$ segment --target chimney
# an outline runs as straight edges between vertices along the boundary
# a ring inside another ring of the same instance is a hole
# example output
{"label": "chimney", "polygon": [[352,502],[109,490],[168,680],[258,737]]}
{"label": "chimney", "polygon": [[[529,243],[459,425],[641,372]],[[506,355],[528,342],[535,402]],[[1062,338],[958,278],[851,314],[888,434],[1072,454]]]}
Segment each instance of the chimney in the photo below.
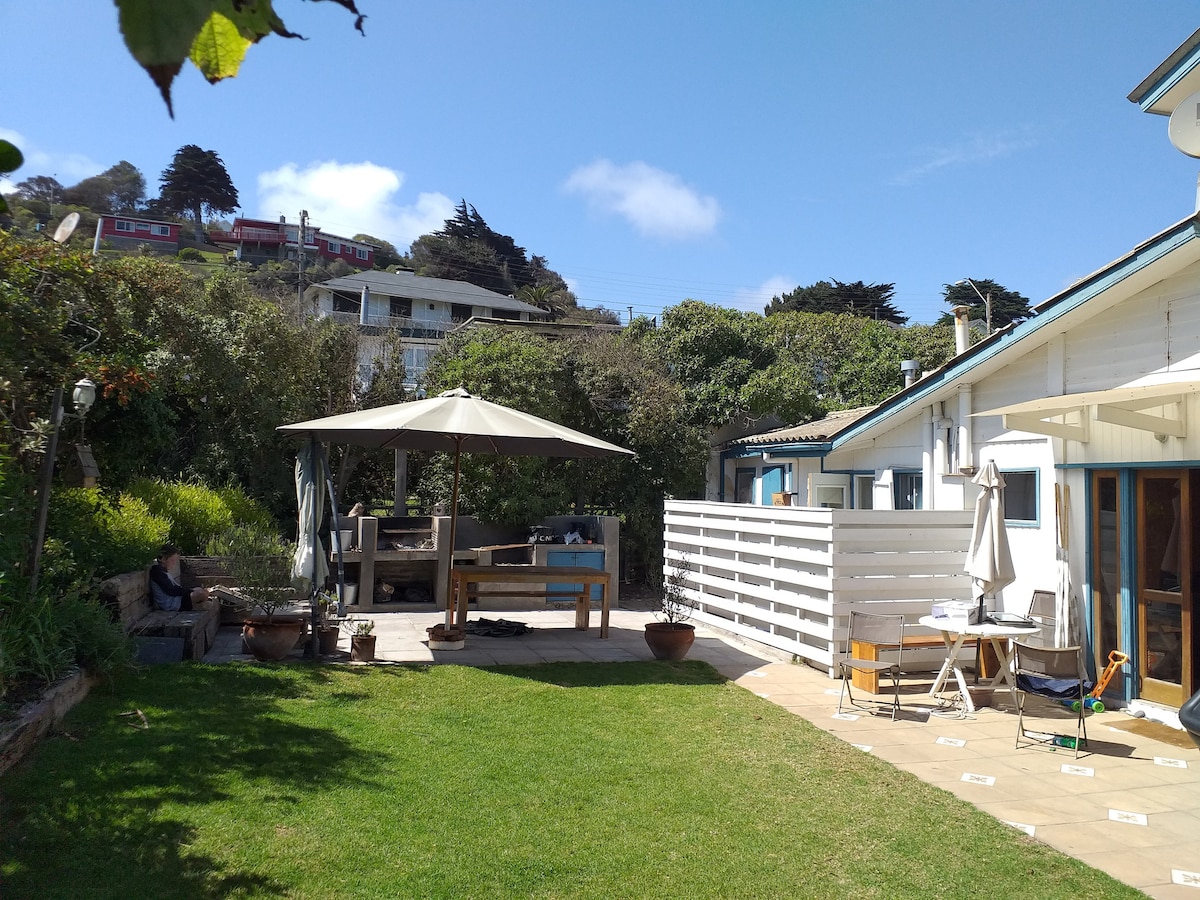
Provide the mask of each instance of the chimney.
{"label": "chimney", "polygon": [[280,215],[279,218],[279,223],[282,224],[286,224],[286,216],[284,215]]}
{"label": "chimney", "polygon": [[959,355],[965,352],[970,346],[969,318],[970,306],[960,305],[953,308],[953,312],[955,319],[955,354]]}
{"label": "chimney", "polygon": [[919,361],[910,359],[901,362],[900,367],[905,379],[904,387],[907,388],[912,386],[919,379],[920,365]]}
{"label": "chimney", "polygon": [[360,312],[360,318],[359,323],[364,326],[368,324],[369,317],[370,290],[368,285],[364,284],[361,291]]}

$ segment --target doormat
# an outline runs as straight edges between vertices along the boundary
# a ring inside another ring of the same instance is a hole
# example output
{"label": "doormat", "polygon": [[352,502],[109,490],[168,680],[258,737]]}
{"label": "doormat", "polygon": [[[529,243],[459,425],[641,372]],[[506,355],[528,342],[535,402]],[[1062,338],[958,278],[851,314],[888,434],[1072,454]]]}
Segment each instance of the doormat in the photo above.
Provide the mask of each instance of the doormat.
{"label": "doormat", "polygon": [[1113,728],[1146,737],[1177,747],[1185,749],[1197,749],[1196,745],[1186,731],[1176,729],[1166,725],[1144,719],[1131,719],[1127,721],[1120,721],[1110,724]]}
{"label": "doormat", "polygon": [[479,636],[508,637],[524,635],[533,632],[532,627],[524,623],[501,619],[497,620],[480,619],[473,621],[468,621],[464,627],[466,633]]}

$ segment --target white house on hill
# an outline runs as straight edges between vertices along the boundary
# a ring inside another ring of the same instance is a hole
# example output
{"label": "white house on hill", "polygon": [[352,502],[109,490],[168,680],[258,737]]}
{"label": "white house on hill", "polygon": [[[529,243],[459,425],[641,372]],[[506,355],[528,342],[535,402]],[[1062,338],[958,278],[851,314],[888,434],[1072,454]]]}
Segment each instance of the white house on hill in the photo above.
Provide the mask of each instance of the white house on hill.
{"label": "white house on hill", "polygon": [[400,332],[405,346],[405,364],[408,380],[415,381],[424,372],[428,359],[448,333],[473,318],[513,321],[533,321],[546,318],[549,313],[537,307],[465,282],[420,276],[410,272],[364,271],[308,287],[303,295],[315,314],[359,325],[365,339],[360,344],[360,369],[367,379],[378,341],[369,339],[387,330]]}

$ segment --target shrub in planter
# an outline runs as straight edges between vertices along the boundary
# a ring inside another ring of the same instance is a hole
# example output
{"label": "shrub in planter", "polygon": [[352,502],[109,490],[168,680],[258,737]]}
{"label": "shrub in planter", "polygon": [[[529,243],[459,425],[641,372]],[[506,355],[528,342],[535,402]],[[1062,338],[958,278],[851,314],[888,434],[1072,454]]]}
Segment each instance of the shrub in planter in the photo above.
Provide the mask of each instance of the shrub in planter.
{"label": "shrub in planter", "polygon": [[645,640],[655,658],[662,660],[681,660],[686,656],[695,639],[694,626],[687,621],[698,604],[686,590],[686,579],[691,570],[686,555],[671,569],[663,584],[661,601],[656,614],[658,621],[645,624]]}
{"label": "shrub in planter", "polygon": [[286,612],[294,603],[294,592],[290,585],[290,567],[294,547],[271,532],[242,525],[229,529],[221,536],[210,541],[207,548],[209,555],[227,557],[229,572],[236,582],[235,594],[243,599],[252,612],[243,627],[243,638],[249,651],[259,660],[276,660],[284,658],[296,645],[304,626],[304,616]]}

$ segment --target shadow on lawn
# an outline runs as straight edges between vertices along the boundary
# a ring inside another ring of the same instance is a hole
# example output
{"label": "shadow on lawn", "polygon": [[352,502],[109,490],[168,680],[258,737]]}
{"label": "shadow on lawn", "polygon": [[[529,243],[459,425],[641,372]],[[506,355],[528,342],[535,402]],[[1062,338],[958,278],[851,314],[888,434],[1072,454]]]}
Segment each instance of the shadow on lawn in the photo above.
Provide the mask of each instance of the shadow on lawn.
{"label": "shadow on lawn", "polygon": [[161,667],[122,677],[110,686],[97,688],[68,718],[61,733],[43,743],[31,758],[4,776],[0,813],[0,872],[6,897],[145,896],[223,897],[235,893],[282,896],[291,888],[257,872],[224,870],[223,863],[189,849],[198,838],[193,827],[169,813],[172,804],[218,804],[230,797],[226,788],[231,779],[256,782],[259,810],[279,806],[281,823],[299,795],[346,783],[349,772],[370,772],[365,755],[331,728],[299,723],[281,711],[282,703],[317,695],[312,689],[330,680],[333,674],[318,667],[289,667],[285,679],[254,665],[185,665],[172,667],[168,678]]}

